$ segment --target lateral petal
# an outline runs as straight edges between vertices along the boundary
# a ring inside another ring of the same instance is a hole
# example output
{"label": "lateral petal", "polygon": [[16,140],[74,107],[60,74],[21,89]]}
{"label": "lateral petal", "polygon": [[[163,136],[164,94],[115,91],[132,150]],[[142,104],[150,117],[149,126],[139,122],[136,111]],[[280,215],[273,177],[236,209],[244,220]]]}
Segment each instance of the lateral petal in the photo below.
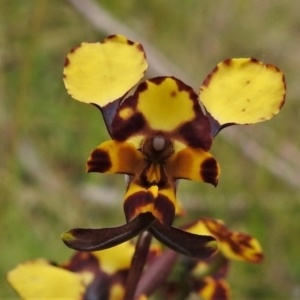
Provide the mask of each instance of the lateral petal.
{"label": "lateral petal", "polygon": [[121,142],[110,140],[101,144],[94,150],[92,152],[87,162],[87,172],[114,173],[133,175],[144,166],[144,158],[142,153],[135,148],[133,144],[125,142]]}
{"label": "lateral petal", "polygon": [[251,124],[267,120],[271,118],[279,112],[284,103],[286,90],[284,74],[278,68],[272,65],[263,63],[253,58],[237,58],[235,59],[228,59],[218,64],[212,72],[206,78],[200,88],[200,99],[208,112],[214,120],[213,136],[224,127],[235,124]]}
{"label": "lateral petal", "polygon": [[170,157],[165,166],[166,173],[174,179],[184,179],[200,181],[210,183],[216,186],[218,182],[218,178],[220,173],[220,169],[217,162],[210,153],[206,152],[201,149],[195,149],[188,147],[182,149]]}
{"label": "lateral petal", "polygon": [[122,97],[142,78],[147,67],[147,63],[144,50],[141,44],[130,41],[121,35],[113,35],[108,37],[102,43],[83,43],[79,46],[71,50],[66,59],[64,71],[64,83],[69,94],[75,99],[83,102],[95,104],[102,107]]}

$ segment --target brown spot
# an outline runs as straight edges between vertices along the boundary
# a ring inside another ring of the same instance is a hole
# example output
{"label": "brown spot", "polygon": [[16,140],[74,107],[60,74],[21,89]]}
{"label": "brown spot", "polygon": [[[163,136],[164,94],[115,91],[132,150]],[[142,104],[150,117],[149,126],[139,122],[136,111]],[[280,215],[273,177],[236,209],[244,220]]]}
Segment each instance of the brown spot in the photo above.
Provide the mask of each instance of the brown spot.
{"label": "brown spot", "polygon": [[[215,220],[203,218],[205,224],[211,233],[213,235],[219,240],[228,244],[233,252],[242,257],[246,249],[254,249],[250,242],[254,239],[251,236],[244,233],[235,233],[227,229],[225,225]],[[259,253],[253,253],[251,257],[248,257],[248,261],[259,263],[263,258],[263,254],[258,252]],[[216,224],[216,226],[211,226],[211,223]]]}
{"label": "brown spot", "polygon": [[120,141],[124,141],[128,139],[130,137],[136,134],[144,128],[146,123],[145,119],[142,113],[136,112],[138,113],[133,114],[129,119],[125,120],[116,115],[113,121],[112,126],[112,137],[117,140]]}
{"label": "brown spot", "polygon": [[90,157],[87,162],[87,172],[98,172],[103,173],[108,171],[112,166],[111,160],[109,154],[104,150],[96,148],[93,152],[92,152]]}
{"label": "brown spot", "polygon": [[[136,91],[136,95],[137,94],[141,93],[147,90],[148,88],[148,83],[145,81],[140,84],[139,85]],[[135,95],[136,101],[137,101],[138,96]],[[126,102],[128,102],[129,97],[128,99],[127,97]]]}
{"label": "brown spot", "polygon": [[227,59],[223,61],[223,64],[227,66],[230,66],[232,63],[232,59]]}
{"label": "brown spot", "polygon": [[250,58],[250,61],[253,63],[260,63],[257,59],[253,58]]}
{"label": "brown spot", "polygon": [[198,96],[192,88],[192,87],[189,86],[182,81],[174,77],[170,77],[174,79],[177,85],[179,91],[184,91],[188,92],[188,93],[190,96],[190,98],[195,98],[195,95],[197,100],[198,98]]}
{"label": "brown spot", "polygon": [[67,67],[70,63],[70,61],[68,57],[67,56],[64,63],[64,67]]}
{"label": "brown spot", "polygon": [[79,46],[73,47],[70,51],[70,53],[74,53],[77,49],[81,47],[81,45],[77,45]]}
{"label": "brown spot", "polygon": [[[122,102],[117,111],[113,119],[111,127],[112,129],[112,135],[113,139],[120,141],[125,141],[131,136],[141,131],[146,125],[146,121],[142,113],[136,111],[136,108],[138,99],[138,95],[136,92],[134,95],[127,98]],[[125,120],[117,113],[120,111],[127,108],[129,108],[135,112],[127,119]],[[147,89],[147,83],[143,81],[137,89]]]}
{"label": "brown spot", "polygon": [[204,181],[205,182],[213,184],[215,187],[217,184],[218,177],[219,171],[218,166],[216,160],[212,157],[210,157],[203,162],[200,167],[200,174]]}
{"label": "brown spot", "polygon": [[101,270],[101,261],[99,267],[99,262],[97,258],[91,253],[83,252],[76,252],[69,263],[65,268],[70,271],[76,273],[80,273],[84,272],[93,274],[93,278],[91,282],[87,286],[82,299],[94,299],[102,297],[98,299],[108,299],[110,292],[111,282],[114,277],[108,274]]}
{"label": "brown spot", "polygon": [[174,97],[178,94],[174,91],[172,91],[170,94],[171,97]]}
{"label": "brown spot", "polygon": [[202,114],[199,113],[197,117],[193,121],[184,123],[179,129],[177,133],[178,133],[178,137],[177,135],[176,138],[181,139],[191,147],[194,148],[201,148],[207,152],[210,148],[212,143],[211,130],[210,123],[208,118]]}
{"label": "brown spot", "polygon": [[141,44],[137,44],[136,46],[138,50],[144,53],[144,57],[146,60],[146,54],[142,45]]}
{"label": "brown spot", "polygon": [[245,112],[247,110],[244,108],[243,107],[242,112]]}
{"label": "brown spot", "polygon": [[214,291],[212,296],[211,298],[212,300],[229,299],[229,292],[227,288],[222,284],[222,281],[218,280],[215,283],[214,287]]}
{"label": "brown spot", "polygon": [[172,223],[174,219],[175,213],[175,207],[173,203],[167,196],[160,194],[159,194],[155,201],[154,208],[159,214],[160,216],[160,222],[167,226],[170,226]]}
{"label": "brown spot", "polygon": [[248,79],[246,82],[246,84],[247,86],[250,82]]}
{"label": "brown spot", "polygon": [[206,79],[203,81],[202,86],[206,86],[206,88],[209,84],[211,80],[214,75],[214,72],[215,74],[218,70],[219,68],[217,65],[212,71],[206,78]]}
{"label": "brown spot", "polygon": [[102,43],[107,40],[113,39],[116,38],[117,35],[115,34],[113,35],[111,35],[105,38],[105,39]]}
{"label": "brown spot", "polygon": [[124,206],[123,206],[125,214],[127,221],[131,220],[135,217],[136,217],[138,211],[143,207],[152,203],[153,205],[155,200],[152,193],[143,191],[139,191],[127,197],[124,202]]}
{"label": "brown spot", "polygon": [[157,76],[159,77],[155,77],[148,80],[149,81],[157,85],[159,85],[168,77],[162,76]]}

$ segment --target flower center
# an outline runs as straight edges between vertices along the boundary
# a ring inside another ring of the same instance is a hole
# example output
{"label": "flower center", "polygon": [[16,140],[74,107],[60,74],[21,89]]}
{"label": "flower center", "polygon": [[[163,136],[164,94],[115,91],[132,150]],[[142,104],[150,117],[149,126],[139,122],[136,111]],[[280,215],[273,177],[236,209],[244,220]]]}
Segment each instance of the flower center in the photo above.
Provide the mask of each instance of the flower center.
{"label": "flower center", "polygon": [[154,164],[162,164],[169,157],[174,153],[173,144],[170,139],[166,138],[163,135],[159,134],[158,135],[148,138],[145,140],[141,150],[145,157],[148,162]]}
{"label": "flower center", "polygon": [[173,144],[170,139],[167,138],[160,134],[155,135],[155,136],[147,138],[144,142],[142,146],[141,150],[145,157],[147,164],[145,168],[140,175],[140,178],[145,185],[150,186],[155,185],[162,186],[164,185],[169,181],[163,167],[164,162],[171,156],[174,152]]}

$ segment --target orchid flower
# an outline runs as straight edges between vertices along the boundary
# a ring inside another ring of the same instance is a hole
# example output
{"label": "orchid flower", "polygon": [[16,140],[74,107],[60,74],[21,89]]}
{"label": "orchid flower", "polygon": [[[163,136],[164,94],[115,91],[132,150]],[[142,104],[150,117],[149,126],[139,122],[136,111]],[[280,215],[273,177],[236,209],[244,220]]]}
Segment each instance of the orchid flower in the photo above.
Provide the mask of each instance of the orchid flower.
{"label": "orchid flower", "polygon": [[185,232],[172,226],[175,215],[182,213],[182,207],[176,196],[176,187],[179,179],[202,181],[216,186],[219,178],[220,168],[216,160],[209,152],[213,139],[221,129],[234,124],[251,124],[269,119],[279,112],[285,100],[285,78],[279,69],[250,58],[228,59],[218,64],[201,85],[199,95],[189,86],[179,79],[172,77],[157,77],[138,83],[142,78],[147,67],[146,55],[141,44],[131,41],[120,35],[108,36],[102,43],[83,43],[70,51],[66,59],[63,77],[66,90],[74,99],[97,106],[101,111],[112,140],[101,143],[91,154],[87,162],[87,172],[127,174],[128,183],[123,205],[127,223],[118,227],[97,229],[74,229],[62,234],[63,240],[68,246],[77,250],[94,251],[114,246],[127,240],[146,230],[168,247],[183,254],[200,258],[210,256],[216,249],[214,238]]}

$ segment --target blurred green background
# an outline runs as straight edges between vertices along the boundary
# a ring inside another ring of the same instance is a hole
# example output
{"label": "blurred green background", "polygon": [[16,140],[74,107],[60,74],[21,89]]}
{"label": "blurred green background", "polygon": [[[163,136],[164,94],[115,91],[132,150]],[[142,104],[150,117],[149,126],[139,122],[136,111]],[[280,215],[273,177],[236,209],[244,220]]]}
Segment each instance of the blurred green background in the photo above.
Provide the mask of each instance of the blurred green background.
{"label": "blurred green background", "polygon": [[[223,219],[231,229],[244,231],[253,235],[261,242],[266,258],[260,266],[233,261],[229,278],[232,289],[232,299],[300,299],[300,226],[299,222],[300,214],[300,137],[298,125],[300,118],[299,100],[300,48],[300,2],[296,0],[215,1],[183,0],[164,1],[154,0],[143,1],[137,0],[100,0],[99,4],[117,20],[145,39],[192,80],[191,84],[197,89],[206,76],[218,62],[230,57],[254,57],[267,63],[275,64],[285,73],[288,91],[286,102],[280,114],[266,123],[224,130],[216,139],[211,151],[221,165],[222,174],[217,188],[193,182],[181,182],[178,193],[189,214],[184,221],[203,216]],[[20,262],[38,257],[44,257],[59,262],[65,261],[72,252],[60,241],[60,234],[70,228],[86,226],[112,226],[123,223],[122,196],[124,191],[123,176],[113,176],[85,173],[85,162],[91,150],[108,137],[99,112],[94,107],[74,101],[67,95],[62,82],[62,69],[65,57],[69,50],[83,41],[101,41],[108,33],[98,30],[67,1],[49,0],[0,0],[0,231],[0,300],[17,297],[5,281],[5,274]]]}

